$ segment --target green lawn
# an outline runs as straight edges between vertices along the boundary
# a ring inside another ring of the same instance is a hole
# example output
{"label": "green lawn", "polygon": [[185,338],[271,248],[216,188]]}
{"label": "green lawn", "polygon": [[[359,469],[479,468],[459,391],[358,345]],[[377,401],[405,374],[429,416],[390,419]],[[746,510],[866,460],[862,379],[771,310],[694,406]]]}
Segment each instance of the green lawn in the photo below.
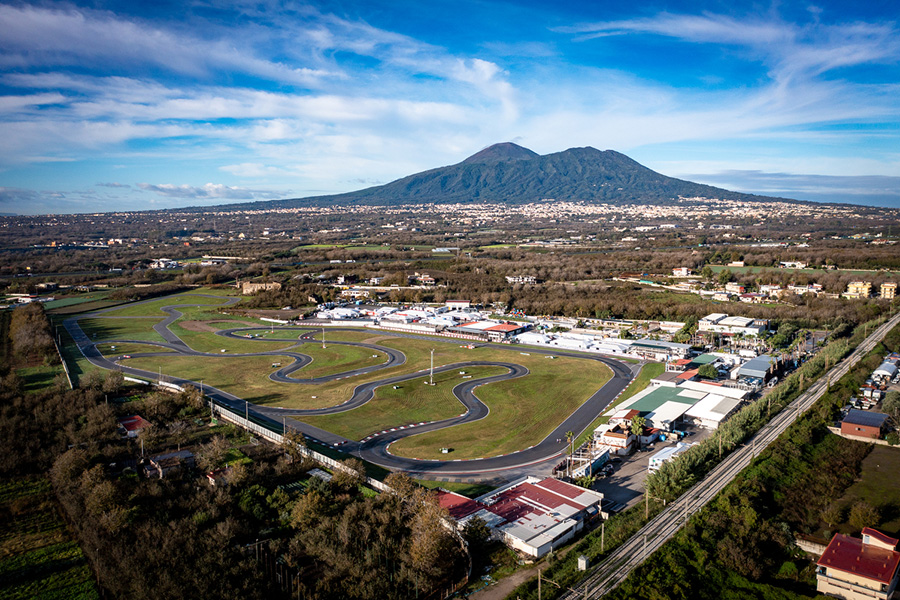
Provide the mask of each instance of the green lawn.
{"label": "green lawn", "polygon": [[526,377],[492,384],[477,389],[476,394],[490,409],[489,415],[480,421],[414,436],[400,440],[391,446],[391,452],[401,456],[426,459],[447,459],[439,450],[445,447],[453,448],[450,459],[461,459],[489,457],[524,449],[541,441],[567,417],[612,377],[611,371],[599,361],[585,361],[573,358],[559,358],[553,361],[544,360],[530,356],[510,356],[509,360],[526,365],[532,372]]}
{"label": "green lawn", "polygon": [[151,318],[90,318],[78,320],[78,324],[91,341],[129,339],[145,341],[162,342],[166,341],[157,332],[153,330],[153,326],[159,323],[163,319]]}
{"label": "green lawn", "polygon": [[268,379],[268,375],[276,370],[271,367],[273,361],[285,363],[289,358],[273,356],[250,357],[225,357],[164,356],[135,358],[120,361],[123,365],[142,369],[155,374],[160,368],[163,374],[196,381],[200,381],[241,397],[253,403],[273,403],[279,405],[291,399],[293,394],[299,394],[296,388],[307,387],[275,383]]}
{"label": "green lawn", "polygon": [[121,343],[115,344],[106,343],[102,344],[98,344],[97,348],[104,357],[113,357],[125,354],[133,354],[145,352],[156,352],[158,351],[165,352],[169,350],[167,349],[147,344],[125,344]]}
{"label": "green lawn", "polygon": [[426,488],[433,489],[441,488],[467,496],[471,498],[475,498],[495,489],[496,486],[483,483],[448,482],[440,481],[419,479],[415,479],[416,483]]}
{"label": "green lawn", "polygon": [[25,385],[24,388],[26,392],[31,392],[40,390],[50,386],[57,375],[64,374],[64,370],[61,364],[51,366],[38,366],[21,368],[16,370],[17,375],[23,379]]}
{"label": "green lawn", "polygon": [[[179,325],[180,320],[170,325],[169,330],[176,335],[191,348],[197,351],[214,353],[219,352],[223,349],[231,353],[248,353],[263,352],[291,348],[297,342],[258,341],[254,339],[235,339],[217,335],[212,332],[190,331]],[[224,329],[241,326],[241,323],[235,324],[213,324],[214,327],[220,327]]]}
{"label": "green lawn", "polygon": [[[372,433],[395,427],[450,418],[463,413],[464,407],[451,392],[455,386],[466,381],[457,370],[434,374],[434,386],[424,385],[429,380],[428,376],[401,383],[396,390],[391,386],[380,386],[371,401],[361,407],[342,413],[313,417],[299,417],[302,421],[353,440],[360,440]],[[463,369],[475,379],[508,373],[508,369],[501,367],[475,367]]]}
{"label": "green lawn", "polygon": [[325,376],[356,369],[368,367],[385,363],[388,358],[387,354],[367,348],[337,344],[326,344],[325,349],[319,344],[306,343],[299,347],[296,351],[310,356],[314,361],[305,367],[291,374],[292,379],[306,379]]}
{"label": "green lawn", "polygon": [[[652,362],[644,365],[639,374],[629,385],[610,408],[618,405],[646,388],[649,383],[653,378],[657,377],[665,371],[665,364],[661,363]],[[600,425],[608,422],[609,417],[601,415],[591,423],[591,425],[576,439],[575,446],[577,448],[593,435],[594,430]]]}
{"label": "green lawn", "polygon": [[[176,294],[178,295],[169,296],[144,303],[132,303],[103,314],[110,316],[156,316],[165,317],[166,313],[162,312],[161,308],[168,306],[183,304],[191,304],[214,305],[219,306],[224,305],[224,298],[213,298],[191,294]],[[215,292],[217,290],[211,290],[209,293]],[[206,292],[195,292],[198,293],[208,293]]]}
{"label": "green lawn", "polygon": [[15,478],[0,482],[0,511],[4,516],[0,523],[0,597],[11,599],[67,599],[83,600],[100,598],[93,584],[94,579],[80,548],[72,538],[58,514],[51,487],[45,479]]}

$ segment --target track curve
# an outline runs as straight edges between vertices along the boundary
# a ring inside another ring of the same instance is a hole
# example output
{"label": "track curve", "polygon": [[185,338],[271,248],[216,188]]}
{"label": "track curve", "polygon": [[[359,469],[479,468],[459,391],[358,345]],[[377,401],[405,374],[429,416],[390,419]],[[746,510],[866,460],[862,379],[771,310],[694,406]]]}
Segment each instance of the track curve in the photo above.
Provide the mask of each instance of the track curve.
{"label": "track curve", "polygon": [[[427,370],[398,375],[358,385],[348,400],[339,405],[318,409],[293,409],[253,405],[239,397],[204,384],[204,393],[213,400],[234,410],[270,420],[274,424],[289,426],[325,444],[337,446],[370,462],[392,469],[424,475],[476,476],[557,461],[566,451],[565,433],[569,431],[580,433],[627,387],[634,375],[634,371],[619,360],[556,349],[550,350],[528,347],[529,353],[577,358],[602,362],[612,370],[613,377],[540,442],[529,448],[506,455],[468,460],[423,460],[394,456],[389,450],[391,444],[406,437],[477,421],[489,415],[489,409],[474,393],[478,386],[528,375],[528,368],[511,362],[497,361],[464,361],[435,368],[435,372],[478,366],[501,366],[508,369],[508,373],[462,382],[451,391],[466,409],[465,413],[453,418],[401,427],[373,434],[361,441],[350,440],[297,420],[305,416],[333,414],[358,408],[372,399],[377,388],[423,377]],[[81,319],[102,317],[119,306],[69,318],[63,324],[86,359],[98,367],[153,379],[158,374],[116,363],[125,357],[105,358],[97,348],[98,344],[121,343],[143,344],[163,348],[162,352],[135,353],[132,357],[181,355],[222,358],[220,354],[199,352],[192,349],[168,327],[184,315],[178,308],[211,305],[183,303],[161,307],[167,317],[152,327],[164,339],[164,343],[129,339],[91,341],[77,323]],[[315,378],[297,379],[288,376],[311,363],[313,358],[294,349],[306,343],[318,343],[309,336],[302,334],[294,339],[267,338],[259,341],[293,342],[295,346],[285,349],[251,353],[230,353],[227,357],[285,356],[295,361],[268,376],[275,382],[300,385],[315,385],[406,364],[406,356],[401,351],[375,344],[333,341],[328,344],[357,346],[388,354],[388,359],[382,364]],[[257,331],[271,331],[273,327],[242,327],[217,331],[216,335],[247,341],[247,334]],[[438,343],[459,343],[455,340],[378,330],[378,335],[426,340]],[[191,295],[223,299],[222,307],[235,304],[240,299],[200,294]],[[199,386],[198,382],[167,376],[174,384]],[[310,327],[278,327],[277,331],[294,332],[311,331]],[[498,350],[521,350],[520,346],[488,344]],[[351,328],[330,328],[334,330],[359,331]],[[156,302],[158,298],[137,303]]]}

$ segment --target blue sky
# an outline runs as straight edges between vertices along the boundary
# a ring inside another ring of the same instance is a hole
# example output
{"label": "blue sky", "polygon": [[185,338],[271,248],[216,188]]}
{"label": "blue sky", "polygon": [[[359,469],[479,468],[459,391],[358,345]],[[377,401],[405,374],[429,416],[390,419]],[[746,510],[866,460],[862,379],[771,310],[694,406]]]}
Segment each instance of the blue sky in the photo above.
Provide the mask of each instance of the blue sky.
{"label": "blue sky", "polygon": [[812,200],[900,206],[900,6],[895,1],[738,3],[709,1],[552,3],[473,0],[322,2],[106,2],[0,4],[0,212],[29,213],[134,210],[307,196],[355,190],[460,160],[495,142],[513,141],[544,155],[580,145],[617,150],[664,174],[743,191]]}

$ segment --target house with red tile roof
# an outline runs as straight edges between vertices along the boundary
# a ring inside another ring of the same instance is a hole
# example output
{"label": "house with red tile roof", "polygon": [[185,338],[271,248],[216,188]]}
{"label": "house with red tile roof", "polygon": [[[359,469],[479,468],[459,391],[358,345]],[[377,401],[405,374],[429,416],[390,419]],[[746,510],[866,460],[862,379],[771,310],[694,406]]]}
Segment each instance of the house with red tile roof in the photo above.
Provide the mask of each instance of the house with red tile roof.
{"label": "house with red tile roof", "polygon": [[861,539],[842,534],[835,534],[817,563],[817,592],[847,600],[887,600],[892,599],[900,578],[900,554],[897,550],[898,540],[885,535],[871,528],[863,528]]}

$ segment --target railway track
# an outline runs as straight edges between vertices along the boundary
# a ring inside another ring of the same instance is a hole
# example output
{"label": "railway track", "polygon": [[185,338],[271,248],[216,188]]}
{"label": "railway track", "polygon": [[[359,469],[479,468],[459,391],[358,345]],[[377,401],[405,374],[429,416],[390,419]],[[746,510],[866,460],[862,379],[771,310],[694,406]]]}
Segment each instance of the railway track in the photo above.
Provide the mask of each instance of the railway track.
{"label": "railway track", "polygon": [[614,551],[573,588],[568,589],[561,597],[566,600],[601,597],[615,588],[641,563],[664,544],[686,523],[690,516],[708,503],[763,450],[782,433],[804,412],[810,408],[827,390],[830,382],[839,380],[893,328],[900,323],[900,312],[884,324],[877,328],[849,355],[816,380],[817,381],[775,416],[749,440],[730,454],[699,482],[675,501],[669,504],[630,539]]}

